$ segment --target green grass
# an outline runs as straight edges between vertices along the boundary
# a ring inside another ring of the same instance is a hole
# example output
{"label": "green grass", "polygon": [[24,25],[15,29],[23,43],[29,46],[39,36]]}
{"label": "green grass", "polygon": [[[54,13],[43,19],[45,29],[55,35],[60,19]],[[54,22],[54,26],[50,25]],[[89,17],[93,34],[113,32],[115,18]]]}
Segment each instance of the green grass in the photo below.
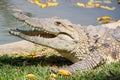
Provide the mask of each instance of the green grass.
{"label": "green grass", "polygon": [[[0,57],[0,80],[50,80],[50,76],[51,72],[49,71],[49,67],[53,66],[54,65],[61,67],[62,66],[66,65],[70,65],[71,63],[65,59],[59,56],[59,57],[54,55],[48,56],[44,56],[33,58],[31,58],[27,56],[23,56],[9,55],[4,55]],[[120,63],[113,63],[111,64],[103,65],[93,70],[89,70],[84,72],[77,72],[70,76],[66,76],[58,75],[57,76],[56,80],[120,80]],[[36,78],[34,79],[30,79],[26,78],[27,73],[28,74],[32,74],[36,75]]]}

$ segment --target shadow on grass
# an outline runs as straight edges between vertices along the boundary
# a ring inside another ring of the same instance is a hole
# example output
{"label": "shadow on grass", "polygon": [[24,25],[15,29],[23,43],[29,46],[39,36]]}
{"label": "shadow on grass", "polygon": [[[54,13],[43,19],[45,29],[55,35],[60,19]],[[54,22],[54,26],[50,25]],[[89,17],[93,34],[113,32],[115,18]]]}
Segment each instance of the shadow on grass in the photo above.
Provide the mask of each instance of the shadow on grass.
{"label": "shadow on grass", "polygon": [[[51,66],[55,65],[60,67],[64,65],[68,65],[72,64],[71,62],[60,56],[53,55],[49,56],[42,56],[34,58],[32,58],[24,56],[14,57],[15,56],[3,55],[5,56],[1,56],[0,59],[0,66],[3,66],[4,68],[4,65],[17,66],[17,67],[28,66],[35,66],[40,65],[44,67],[45,66],[49,66],[47,65]],[[105,65],[107,64],[100,66],[102,67],[99,67],[94,70],[90,70],[80,73],[82,72],[77,72],[72,75],[69,77],[63,77],[65,76],[61,77],[60,75],[58,80],[120,80],[120,64],[118,63],[112,63],[114,64]]]}
{"label": "shadow on grass", "polygon": [[46,56],[35,57],[35,58],[23,56],[16,57],[7,55],[4,55],[0,57],[0,66],[4,65],[8,64],[6,65],[17,66],[29,66],[32,65],[30,66],[35,65],[47,66],[45,65],[53,66],[54,65],[60,67],[58,66],[67,65],[73,64],[71,62],[64,58],[60,56],[52,55],[48,57]]}

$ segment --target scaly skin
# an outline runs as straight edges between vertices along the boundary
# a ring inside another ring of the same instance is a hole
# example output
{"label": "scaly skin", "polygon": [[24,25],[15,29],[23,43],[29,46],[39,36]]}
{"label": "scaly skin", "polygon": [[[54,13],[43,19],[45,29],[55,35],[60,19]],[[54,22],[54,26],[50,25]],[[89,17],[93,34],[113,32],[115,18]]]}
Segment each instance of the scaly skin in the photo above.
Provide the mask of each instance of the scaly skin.
{"label": "scaly skin", "polygon": [[22,38],[29,41],[45,46],[47,46],[56,50],[64,57],[68,59],[74,63],[74,64],[65,68],[59,68],[57,69],[51,68],[52,71],[57,72],[62,69],[70,71],[70,72],[74,72],[78,70],[81,71],[87,70],[88,69],[92,69],[101,64],[105,62],[107,63],[111,62],[115,62],[120,60],[120,26],[119,28],[120,23],[118,22],[116,22],[117,26],[115,26],[114,25],[115,29],[111,29],[100,26],[90,26],[84,27],[78,24],[73,24],[69,21],[65,19],[55,18],[46,18],[42,19],[36,18],[31,18],[27,16],[22,13],[15,13],[13,16],[19,20],[24,22],[32,26],[32,30],[22,30],[18,29],[14,30],[12,28],[9,32],[12,34]]}

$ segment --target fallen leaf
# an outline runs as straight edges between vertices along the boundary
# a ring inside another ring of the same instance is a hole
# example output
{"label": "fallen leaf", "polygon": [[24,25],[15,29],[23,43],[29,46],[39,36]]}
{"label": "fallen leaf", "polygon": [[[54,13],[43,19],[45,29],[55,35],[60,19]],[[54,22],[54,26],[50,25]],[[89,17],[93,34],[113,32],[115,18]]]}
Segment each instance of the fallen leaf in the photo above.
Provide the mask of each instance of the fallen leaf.
{"label": "fallen leaf", "polygon": [[52,73],[50,75],[50,80],[55,80],[56,77],[57,79],[57,75]]}
{"label": "fallen leaf", "polygon": [[93,78],[95,76],[93,74],[89,74],[88,77],[89,78]]}
{"label": "fallen leaf", "polygon": [[60,70],[59,69],[58,74],[66,76],[70,76],[71,74],[69,71],[65,70]]}
{"label": "fallen leaf", "polygon": [[29,57],[34,58],[41,56],[38,54],[32,53],[28,55]]}
{"label": "fallen leaf", "polygon": [[26,78],[33,79],[37,77],[33,74],[28,74],[27,73]]}

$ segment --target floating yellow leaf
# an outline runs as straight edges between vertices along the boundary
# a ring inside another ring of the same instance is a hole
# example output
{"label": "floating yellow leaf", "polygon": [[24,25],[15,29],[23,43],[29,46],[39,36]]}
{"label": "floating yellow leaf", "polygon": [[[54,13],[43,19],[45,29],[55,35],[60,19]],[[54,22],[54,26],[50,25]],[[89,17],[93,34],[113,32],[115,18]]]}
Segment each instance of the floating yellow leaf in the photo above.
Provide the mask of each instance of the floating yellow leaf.
{"label": "floating yellow leaf", "polygon": [[92,2],[89,2],[85,4],[80,2],[77,2],[76,5],[84,8],[101,8],[109,10],[115,10],[116,8],[115,7],[111,7],[102,5],[96,3],[96,4]]}
{"label": "floating yellow leaf", "polygon": [[41,8],[46,8],[47,6],[47,4],[42,3],[38,0],[35,0],[35,4],[39,5]]}
{"label": "floating yellow leaf", "polygon": [[47,6],[57,6],[59,4],[56,2],[47,2]]}
{"label": "floating yellow leaf", "polygon": [[117,8],[113,7],[105,6],[101,6],[101,8],[109,10],[115,10]]}
{"label": "floating yellow leaf", "polygon": [[39,1],[41,0],[34,0],[34,1],[36,4],[41,2]]}
{"label": "floating yellow leaf", "polygon": [[68,76],[72,74],[68,71],[66,70],[60,70],[59,69],[58,74]]}
{"label": "floating yellow leaf", "polygon": [[47,6],[47,4],[41,3],[37,3],[37,5],[38,5],[42,8],[46,8]]}
{"label": "floating yellow leaf", "polygon": [[109,16],[104,16],[101,18],[106,19],[113,19]]}
{"label": "floating yellow leaf", "polygon": [[107,16],[99,17],[96,19],[103,24],[104,24],[116,21],[116,20],[111,17],[111,16],[105,15]]}
{"label": "floating yellow leaf", "polygon": [[27,74],[26,77],[27,78],[33,79],[37,77],[33,74]]}
{"label": "floating yellow leaf", "polygon": [[84,7],[85,9],[85,5],[83,3],[77,2],[76,4],[77,6]]}
{"label": "floating yellow leaf", "polygon": [[47,4],[42,4],[41,2],[41,8],[46,8],[47,6]]}
{"label": "floating yellow leaf", "polygon": [[98,21],[102,20],[100,19],[102,18],[97,18]]}

